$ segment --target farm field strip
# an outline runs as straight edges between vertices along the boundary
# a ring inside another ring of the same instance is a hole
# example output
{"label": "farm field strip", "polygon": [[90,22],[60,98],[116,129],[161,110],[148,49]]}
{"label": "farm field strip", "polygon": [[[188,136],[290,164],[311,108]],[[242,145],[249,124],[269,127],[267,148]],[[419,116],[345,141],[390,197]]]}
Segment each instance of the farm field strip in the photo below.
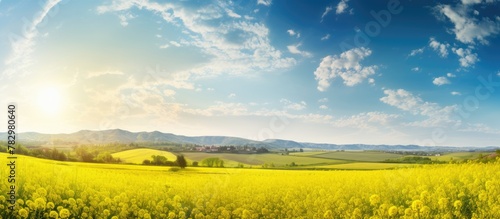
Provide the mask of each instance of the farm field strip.
{"label": "farm field strip", "polygon": [[312,157],[331,159],[344,160],[350,161],[367,162],[379,162],[383,161],[387,159],[396,159],[402,157],[403,157],[403,155],[388,153],[381,152],[359,151],[336,151],[332,152],[327,152],[320,154],[316,155],[312,155]]}
{"label": "farm field strip", "polygon": [[120,158],[123,162],[127,163],[142,164],[142,162],[146,159],[147,159],[151,160],[151,156],[154,155],[159,155],[164,156],[170,161],[174,161],[176,160],[176,156],[172,153],[170,152],[153,149],[146,148],[142,148],[140,149],[133,149],[114,153],[111,155],[115,158]]}

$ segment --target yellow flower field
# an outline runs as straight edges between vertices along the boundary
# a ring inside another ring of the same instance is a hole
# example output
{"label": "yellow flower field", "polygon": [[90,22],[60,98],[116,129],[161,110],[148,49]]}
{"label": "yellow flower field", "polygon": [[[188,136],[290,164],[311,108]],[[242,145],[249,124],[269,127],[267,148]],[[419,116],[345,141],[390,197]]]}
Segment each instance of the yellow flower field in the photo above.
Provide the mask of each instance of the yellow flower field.
{"label": "yellow flower field", "polygon": [[[0,171],[0,218],[51,218],[267,218],[500,218],[500,162],[484,164],[480,163],[432,165],[392,170],[362,171],[327,171],[287,170],[192,168],[176,172],[169,171],[168,167],[76,163],[52,161],[20,156],[17,160],[17,203],[14,211],[8,210],[8,169],[4,167]],[[6,160],[6,154],[1,154],[2,160]]]}

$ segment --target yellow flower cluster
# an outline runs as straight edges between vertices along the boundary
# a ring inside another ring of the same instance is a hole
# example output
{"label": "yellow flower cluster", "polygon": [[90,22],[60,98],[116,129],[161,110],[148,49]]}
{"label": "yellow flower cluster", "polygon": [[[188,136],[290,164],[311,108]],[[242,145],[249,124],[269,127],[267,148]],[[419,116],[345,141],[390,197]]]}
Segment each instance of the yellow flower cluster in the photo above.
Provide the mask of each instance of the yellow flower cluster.
{"label": "yellow flower cluster", "polygon": [[[189,168],[184,171],[170,172],[168,168],[158,167],[99,164],[92,165],[75,163],[54,162],[25,157],[19,159],[18,198],[14,212],[8,209],[9,205],[5,195],[9,189],[5,179],[0,184],[0,218],[56,218],[104,218],[108,219],[149,218],[350,218],[500,218],[500,162],[483,164],[479,163],[432,165],[404,169],[371,171],[330,171],[282,170]],[[0,177],[5,178],[7,168],[2,168]]]}

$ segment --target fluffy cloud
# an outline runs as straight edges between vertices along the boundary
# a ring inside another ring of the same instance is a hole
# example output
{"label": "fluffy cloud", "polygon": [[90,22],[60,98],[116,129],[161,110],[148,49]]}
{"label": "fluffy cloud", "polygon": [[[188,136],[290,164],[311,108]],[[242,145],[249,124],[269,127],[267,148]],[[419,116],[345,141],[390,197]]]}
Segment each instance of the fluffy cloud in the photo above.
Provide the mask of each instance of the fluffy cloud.
{"label": "fluffy cloud", "polygon": [[436,77],[438,78],[434,78],[433,83],[434,84],[438,86],[444,85],[446,84],[450,84],[451,82],[445,77]]}
{"label": "fluffy cloud", "polygon": [[362,113],[346,117],[336,119],[336,120],[332,121],[332,125],[336,127],[351,127],[365,129],[369,128],[378,129],[382,126],[386,126],[393,121],[400,117],[399,115],[382,113],[383,112],[365,112],[367,113]]}
{"label": "fluffy cloud", "polygon": [[456,91],[452,91],[451,94],[451,95],[456,96],[460,96],[461,94],[461,93]]}
{"label": "fluffy cloud", "polygon": [[284,104],[284,108],[286,109],[297,110],[302,110],[306,108],[307,106],[306,102],[302,101],[297,103],[291,101],[287,99],[282,99],[281,98],[280,103]]}
{"label": "fluffy cloud", "polygon": [[349,7],[347,3],[350,0],[341,0],[337,6],[336,9],[336,14],[340,14],[344,13],[347,9]]}
{"label": "fluffy cloud", "polygon": [[[482,2],[479,0],[466,0],[461,2],[463,2],[465,6],[458,6],[454,8],[448,5],[441,5],[437,6],[437,10],[443,15],[445,16],[453,23],[454,27],[452,30],[456,37],[456,39],[463,43],[473,44],[477,41],[483,44],[487,44],[489,42],[485,39],[499,33],[500,29],[500,20],[497,16],[496,20],[492,20],[488,18],[482,18],[481,20],[477,18],[469,16],[468,12],[473,11],[468,9],[467,5],[476,4]],[[492,2],[491,0],[486,2]]]}
{"label": "fluffy cloud", "polygon": [[472,50],[469,48],[464,49],[462,48],[452,48],[452,51],[459,56],[459,61],[461,66],[464,67],[468,67],[473,66],[477,61],[478,63],[479,59],[477,55],[477,53],[472,53]]}
{"label": "fluffy cloud", "polygon": [[180,47],[181,45],[181,44],[175,41],[170,41],[169,43],[174,46],[176,47]]}
{"label": "fluffy cloud", "polygon": [[227,14],[229,17],[236,18],[241,18],[241,15],[240,15],[229,9],[226,9]]}
{"label": "fluffy cloud", "polygon": [[363,67],[360,63],[362,60],[371,55],[371,50],[363,47],[359,48],[355,48],[342,53],[338,57],[337,55],[331,56],[327,56],[323,58],[318,68],[314,71],[315,78],[318,82],[318,90],[325,91],[330,85],[330,80],[339,77],[343,79],[345,85],[349,86],[353,86],[360,83],[371,75],[375,74],[375,70],[378,69],[376,65],[369,66]]}
{"label": "fluffy cloud", "polygon": [[321,38],[322,42],[324,40],[328,40],[330,38],[330,34],[327,34]]}
{"label": "fluffy cloud", "polygon": [[301,44],[297,44],[295,45],[291,45],[287,46],[288,51],[293,54],[297,54],[301,55],[305,57],[310,57],[313,55],[310,52],[302,51],[298,48],[302,45]]}
{"label": "fluffy cloud", "polygon": [[43,6],[41,11],[37,12],[34,17],[32,21],[26,21],[27,25],[23,28],[23,36],[16,40],[13,40],[11,44],[12,52],[7,58],[5,62],[6,68],[2,74],[4,75],[11,76],[15,74],[21,74],[18,72],[23,70],[27,67],[32,64],[31,55],[33,51],[36,44],[36,38],[38,37],[38,33],[37,29],[40,24],[45,18],[48,14],[51,9],[57,6],[57,4],[62,0],[48,0]]}
{"label": "fluffy cloud", "polygon": [[420,97],[414,95],[410,92],[403,89],[393,90],[387,89],[383,91],[386,96],[379,99],[384,103],[398,108],[404,111],[407,111],[415,115],[419,115],[427,117],[425,120],[408,123],[407,125],[411,126],[430,127],[444,126],[451,125],[458,125],[459,121],[452,119],[453,114],[458,107],[455,105],[442,107],[435,103],[423,101]]}
{"label": "fluffy cloud", "polygon": [[128,26],[129,23],[127,22],[131,19],[135,18],[135,16],[133,16],[133,15],[129,13],[124,13],[126,14],[122,14],[118,15],[119,21],[120,19],[120,24],[124,27]]}
{"label": "fluffy cloud", "polygon": [[447,73],[447,77],[452,78],[456,77],[457,76],[451,73]]}
{"label": "fluffy cloud", "polygon": [[412,50],[409,55],[410,56],[415,56],[419,54],[422,54],[424,50],[424,48],[420,48],[418,49]]}
{"label": "fluffy cloud", "polygon": [[320,109],[324,110],[328,109],[328,106],[324,105],[320,105],[319,108]]}
{"label": "fluffy cloud", "polygon": [[[166,22],[184,29],[184,39],[179,42],[171,41],[169,45],[165,44],[159,48],[184,45],[198,48],[203,53],[210,57],[209,61],[189,69],[173,73],[170,77],[174,77],[178,82],[184,82],[183,88],[195,89],[192,83],[195,78],[216,76],[222,74],[252,74],[260,72],[270,72],[277,69],[288,68],[296,64],[296,60],[289,57],[283,57],[282,52],[272,46],[269,37],[269,30],[263,23],[251,20],[227,19],[220,22],[209,22],[224,17],[234,17],[235,14],[229,13],[229,5],[223,2],[203,6],[191,5],[178,5],[171,3],[158,3],[145,0],[123,0],[121,1],[114,1],[109,5],[104,5],[97,8],[98,13],[107,13],[111,12],[122,13],[137,8],[150,12],[159,16]],[[268,6],[272,2],[265,0],[257,3]],[[162,84],[171,83],[166,80]],[[231,36],[238,35],[237,39]]]}
{"label": "fluffy cloud", "polygon": [[329,12],[333,10],[334,9],[330,6],[326,7],[324,12],[321,17],[321,22],[322,22],[325,16],[328,15]]}
{"label": "fluffy cloud", "polygon": [[430,38],[429,46],[439,53],[440,56],[443,57],[447,57],[448,55],[448,47],[451,45],[447,44],[444,44],[439,42],[434,39],[436,38]]}
{"label": "fluffy cloud", "polygon": [[266,6],[270,6],[272,2],[272,0],[257,0],[257,4],[260,4]]}
{"label": "fluffy cloud", "polygon": [[294,29],[291,29],[287,30],[287,33],[291,36],[296,36],[298,39],[300,37],[300,33],[293,30]]}
{"label": "fluffy cloud", "polygon": [[410,70],[417,72],[421,70],[420,69],[419,67],[415,67]]}

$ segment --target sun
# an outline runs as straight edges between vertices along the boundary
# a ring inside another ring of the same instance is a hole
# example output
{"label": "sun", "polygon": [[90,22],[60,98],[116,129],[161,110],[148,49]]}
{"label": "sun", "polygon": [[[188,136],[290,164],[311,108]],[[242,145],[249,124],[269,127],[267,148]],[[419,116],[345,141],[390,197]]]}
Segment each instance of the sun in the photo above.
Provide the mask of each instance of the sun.
{"label": "sun", "polygon": [[48,87],[43,89],[42,89],[38,95],[38,105],[42,111],[48,114],[54,114],[59,112],[61,108],[61,95],[60,91],[56,88],[52,87]]}

